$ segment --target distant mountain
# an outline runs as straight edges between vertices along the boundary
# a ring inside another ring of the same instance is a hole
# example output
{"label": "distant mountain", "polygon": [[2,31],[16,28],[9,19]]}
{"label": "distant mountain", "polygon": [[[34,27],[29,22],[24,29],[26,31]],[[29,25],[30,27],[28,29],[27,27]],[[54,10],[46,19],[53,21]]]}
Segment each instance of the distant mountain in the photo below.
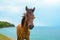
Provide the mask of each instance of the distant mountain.
{"label": "distant mountain", "polygon": [[14,27],[15,25],[8,22],[0,21],[0,28],[9,27]]}

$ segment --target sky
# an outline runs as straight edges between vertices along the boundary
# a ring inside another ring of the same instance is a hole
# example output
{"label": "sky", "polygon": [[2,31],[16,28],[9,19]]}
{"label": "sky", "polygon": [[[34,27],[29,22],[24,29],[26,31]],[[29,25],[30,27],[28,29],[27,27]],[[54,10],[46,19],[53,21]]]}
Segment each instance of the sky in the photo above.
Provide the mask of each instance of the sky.
{"label": "sky", "polygon": [[35,6],[34,16],[35,14],[34,25],[37,26],[60,26],[60,0],[0,0],[0,21],[5,21],[15,24],[17,26],[20,22],[21,24],[21,21],[22,17],[25,12],[25,7],[27,6],[29,8],[34,8]]}

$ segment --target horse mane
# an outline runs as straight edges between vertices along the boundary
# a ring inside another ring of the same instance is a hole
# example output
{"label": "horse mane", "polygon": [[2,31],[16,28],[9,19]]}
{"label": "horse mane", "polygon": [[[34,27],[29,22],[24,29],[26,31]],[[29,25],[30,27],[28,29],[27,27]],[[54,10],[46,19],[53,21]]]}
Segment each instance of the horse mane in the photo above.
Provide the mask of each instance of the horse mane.
{"label": "horse mane", "polygon": [[21,23],[22,27],[23,27],[25,19],[25,16],[23,16]]}

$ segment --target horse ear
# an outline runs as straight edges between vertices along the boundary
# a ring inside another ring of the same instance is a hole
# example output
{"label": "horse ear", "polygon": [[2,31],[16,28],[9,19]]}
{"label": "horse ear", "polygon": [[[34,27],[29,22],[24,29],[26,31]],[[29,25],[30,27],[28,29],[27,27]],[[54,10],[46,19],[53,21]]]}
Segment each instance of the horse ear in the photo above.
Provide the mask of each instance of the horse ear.
{"label": "horse ear", "polygon": [[35,7],[31,10],[34,12],[35,11]]}
{"label": "horse ear", "polygon": [[27,5],[25,9],[27,10],[28,9]]}

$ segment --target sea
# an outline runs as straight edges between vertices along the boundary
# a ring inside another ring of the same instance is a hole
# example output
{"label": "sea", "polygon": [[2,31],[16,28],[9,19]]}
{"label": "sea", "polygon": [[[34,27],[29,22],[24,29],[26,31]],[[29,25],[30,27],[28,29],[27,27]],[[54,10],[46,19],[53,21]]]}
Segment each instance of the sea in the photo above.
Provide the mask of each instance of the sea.
{"label": "sea", "polygon": [[[60,40],[60,27],[54,27],[46,26],[48,27],[44,26],[36,26],[31,30],[30,31],[30,40]],[[16,29],[18,28],[14,27],[10,27],[8,28],[0,28],[0,34],[4,34],[5,35],[13,38],[17,40],[17,36],[16,32],[17,34]]]}

